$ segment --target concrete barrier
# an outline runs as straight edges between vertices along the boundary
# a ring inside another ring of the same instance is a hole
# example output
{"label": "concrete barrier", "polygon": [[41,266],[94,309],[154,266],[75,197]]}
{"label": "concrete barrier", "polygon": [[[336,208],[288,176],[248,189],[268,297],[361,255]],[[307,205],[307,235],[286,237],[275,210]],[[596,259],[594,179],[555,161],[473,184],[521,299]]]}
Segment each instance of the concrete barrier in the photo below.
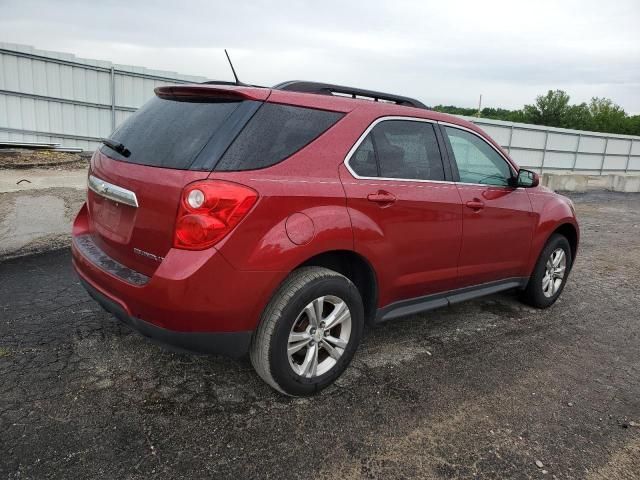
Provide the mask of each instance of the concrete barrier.
{"label": "concrete barrier", "polygon": [[607,189],[615,192],[636,193],[640,192],[640,176],[611,175],[609,175],[608,184]]}
{"label": "concrete barrier", "polygon": [[640,192],[640,175],[620,174],[596,175],[583,175],[567,173],[543,173],[541,181],[542,185],[546,186],[554,191],[580,192],[584,192],[588,190],[607,190],[616,192],[633,193]]}
{"label": "concrete barrier", "polygon": [[557,174],[544,173],[542,176],[542,184],[555,191],[586,192],[589,181],[589,177],[587,175]]}

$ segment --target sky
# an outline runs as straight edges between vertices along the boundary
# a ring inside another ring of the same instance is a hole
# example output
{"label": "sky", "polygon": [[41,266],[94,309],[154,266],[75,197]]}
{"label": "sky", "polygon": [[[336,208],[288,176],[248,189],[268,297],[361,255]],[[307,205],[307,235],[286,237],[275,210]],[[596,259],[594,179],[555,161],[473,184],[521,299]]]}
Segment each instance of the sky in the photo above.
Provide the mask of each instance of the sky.
{"label": "sky", "polygon": [[62,51],[85,57],[224,80],[233,79],[222,49],[228,48],[240,79],[247,83],[269,86],[287,80],[314,80],[414,96],[428,105],[445,104],[476,107],[481,93],[484,106],[520,108],[551,88],[567,90],[573,102],[580,103],[596,96],[609,98],[632,114],[640,114],[640,0],[524,1],[460,0],[314,1],[259,0],[255,1],[73,0],[0,0],[0,41],[27,44],[39,49]]}

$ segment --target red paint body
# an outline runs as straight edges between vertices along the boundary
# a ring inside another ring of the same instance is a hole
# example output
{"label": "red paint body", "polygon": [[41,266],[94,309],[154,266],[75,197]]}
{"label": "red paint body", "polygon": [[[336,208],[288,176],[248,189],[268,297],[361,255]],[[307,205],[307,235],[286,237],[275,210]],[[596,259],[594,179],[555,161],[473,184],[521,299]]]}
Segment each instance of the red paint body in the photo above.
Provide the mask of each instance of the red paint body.
{"label": "red paint body", "polygon": [[[345,116],[320,137],[277,165],[259,170],[235,172],[205,172],[148,167],[114,160],[97,151],[91,162],[92,175],[137,193],[139,209],[113,203],[91,191],[73,226],[73,237],[89,234],[105,255],[125,266],[151,278],[140,287],[111,274],[83,255],[74,241],[73,262],[77,272],[88,283],[131,315],[169,330],[184,332],[230,332],[254,330],[267,303],[276,289],[292,270],[319,254],[336,251],[355,252],[370,264],[376,276],[378,309],[403,300],[512,277],[528,277],[545,242],[558,227],[568,226],[575,231],[577,245],[578,227],[570,201],[542,187],[526,188],[483,186],[451,182],[368,180],[354,178],[343,163],[351,148],[374,120],[386,116],[405,116],[459,125],[479,133],[489,142],[500,148],[475,125],[454,117],[422,109],[345,98],[254,88],[228,87],[257,100],[344,112]],[[172,248],[176,214],[182,191],[187,184],[207,178],[234,182],[253,188],[260,196],[252,210],[233,231],[214,246],[197,252]],[[397,201],[388,205],[368,200],[368,195],[393,195]],[[134,254],[134,247],[164,258],[160,261]],[[466,202],[481,202],[485,207],[474,211]]]}

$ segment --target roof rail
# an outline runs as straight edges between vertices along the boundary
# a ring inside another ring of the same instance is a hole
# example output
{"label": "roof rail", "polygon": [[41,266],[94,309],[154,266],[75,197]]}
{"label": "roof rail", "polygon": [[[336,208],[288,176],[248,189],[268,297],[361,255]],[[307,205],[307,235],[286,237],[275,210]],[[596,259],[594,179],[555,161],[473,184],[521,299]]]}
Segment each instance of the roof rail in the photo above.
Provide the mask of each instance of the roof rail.
{"label": "roof rail", "polygon": [[407,97],[391,94],[356,88],[324,83],[294,80],[295,81],[288,81],[275,85],[273,89],[328,95],[332,95],[336,94],[343,95],[349,95],[353,98],[369,98],[376,102],[381,100],[401,105],[425,109],[428,109],[423,103],[415,99]]}

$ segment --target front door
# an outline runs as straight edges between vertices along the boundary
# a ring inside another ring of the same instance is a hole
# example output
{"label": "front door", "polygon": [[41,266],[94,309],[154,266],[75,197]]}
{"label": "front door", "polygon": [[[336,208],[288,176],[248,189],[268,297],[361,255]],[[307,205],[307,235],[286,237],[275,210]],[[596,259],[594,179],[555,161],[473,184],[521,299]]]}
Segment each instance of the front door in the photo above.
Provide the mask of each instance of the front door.
{"label": "front door", "polygon": [[443,130],[459,176],[457,185],[463,205],[463,238],[458,265],[459,287],[463,287],[528,275],[526,268],[535,220],[528,194],[523,188],[512,187],[512,179],[517,174],[510,164],[496,149],[477,134],[468,130],[444,125]]}
{"label": "front door", "polygon": [[451,289],[455,286],[462,231],[462,206],[456,185],[447,181],[434,124],[423,119],[381,119],[370,127],[368,133],[354,149],[340,173],[347,197],[347,204],[353,225],[355,250],[375,263],[379,286],[379,307],[396,301],[414,298]]}

